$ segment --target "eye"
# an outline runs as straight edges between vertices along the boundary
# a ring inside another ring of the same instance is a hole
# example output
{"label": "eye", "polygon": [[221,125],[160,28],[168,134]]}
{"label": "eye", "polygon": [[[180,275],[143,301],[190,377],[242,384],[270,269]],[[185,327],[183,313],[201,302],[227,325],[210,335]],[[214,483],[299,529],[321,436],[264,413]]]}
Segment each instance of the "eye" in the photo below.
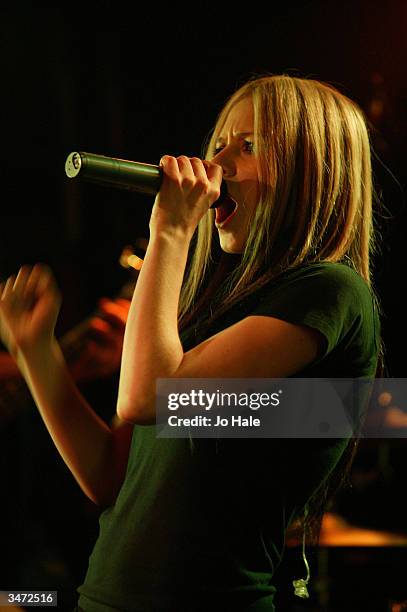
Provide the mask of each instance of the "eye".
{"label": "eye", "polygon": [[250,141],[246,140],[244,140],[243,143],[243,147],[246,152],[254,153],[254,143]]}
{"label": "eye", "polygon": [[215,147],[213,151],[213,155],[217,155],[219,153],[223,150],[224,146],[221,146],[219,145]]}

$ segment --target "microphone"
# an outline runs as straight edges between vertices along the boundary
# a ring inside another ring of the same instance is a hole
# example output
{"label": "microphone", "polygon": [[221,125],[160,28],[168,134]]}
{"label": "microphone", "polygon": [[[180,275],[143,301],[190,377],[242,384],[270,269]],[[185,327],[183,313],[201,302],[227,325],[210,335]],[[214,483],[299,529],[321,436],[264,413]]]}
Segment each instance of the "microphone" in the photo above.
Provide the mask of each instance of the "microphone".
{"label": "microphone", "polygon": [[[115,158],[84,152],[71,152],[66,159],[65,168],[66,175],[70,178],[81,178],[107,187],[120,188],[152,195],[156,195],[159,191],[163,180],[163,172],[160,166]],[[227,187],[225,181],[222,181],[220,198],[210,208],[215,208],[221,205],[222,201],[227,196]]]}

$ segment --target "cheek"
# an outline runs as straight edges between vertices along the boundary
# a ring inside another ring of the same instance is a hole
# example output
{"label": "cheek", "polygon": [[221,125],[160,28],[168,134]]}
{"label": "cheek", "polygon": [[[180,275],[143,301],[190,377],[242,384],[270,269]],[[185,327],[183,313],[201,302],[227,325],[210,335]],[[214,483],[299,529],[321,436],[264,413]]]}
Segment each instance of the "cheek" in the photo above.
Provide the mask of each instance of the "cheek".
{"label": "cheek", "polygon": [[253,169],[250,177],[244,185],[246,206],[252,212],[256,207],[260,197],[260,185],[257,173],[257,171]]}
{"label": "cheek", "polygon": [[254,213],[258,203],[259,195],[258,185],[255,184],[248,188],[244,198],[245,204],[245,217],[252,217]]}

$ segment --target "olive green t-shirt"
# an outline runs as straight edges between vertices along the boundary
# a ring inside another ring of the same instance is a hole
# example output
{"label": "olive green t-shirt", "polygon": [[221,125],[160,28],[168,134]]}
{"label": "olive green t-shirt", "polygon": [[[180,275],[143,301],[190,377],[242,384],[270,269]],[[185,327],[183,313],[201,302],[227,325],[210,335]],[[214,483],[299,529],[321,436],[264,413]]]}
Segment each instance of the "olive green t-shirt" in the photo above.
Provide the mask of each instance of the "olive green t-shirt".
{"label": "olive green t-shirt", "polygon": [[[290,519],[302,509],[318,484],[336,466],[347,440],[205,439],[174,439],[156,438],[154,426],[135,426],[125,480],[114,505],[103,512],[100,518],[100,534],[91,556],[85,581],[79,588],[79,606],[87,612],[111,612],[115,610],[146,612],[272,611],[274,589],[272,577],[283,551],[285,530]],[[306,325],[318,330],[324,338],[324,349],[317,361],[298,374],[299,377],[373,377],[376,369],[380,330],[374,302],[368,287],[356,272],[342,264],[323,263],[304,266],[291,271],[244,299],[203,331],[201,326],[192,327],[181,336],[185,350],[249,315],[271,316],[296,324]]]}

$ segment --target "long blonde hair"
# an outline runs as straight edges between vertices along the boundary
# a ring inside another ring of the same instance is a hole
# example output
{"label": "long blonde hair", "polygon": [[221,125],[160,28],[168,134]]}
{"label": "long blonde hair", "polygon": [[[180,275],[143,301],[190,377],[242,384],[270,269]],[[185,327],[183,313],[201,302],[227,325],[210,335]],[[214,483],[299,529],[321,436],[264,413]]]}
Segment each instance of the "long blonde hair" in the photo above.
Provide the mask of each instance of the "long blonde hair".
{"label": "long blonde hair", "polygon": [[[245,97],[251,96],[254,108],[254,148],[259,161],[260,198],[250,225],[249,234],[241,260],[222,285],[218,300],[217,314],[281,273],[302,264],[325,261],[348,263],[371,285],[370,256],[373,248],[372,179],[370,142],[363,112],[354,102],[331,86],[315,80],[280,75],[263,77],[248,81],[231,96],[220,113],[205,152],[206,159],[210,159],[214,156],[215,143],[232,107]],[[197,298],[205,287],[213,265],[212,254],[218,240],[214,226],[214,214],[211,210],[200,222],[192,255],[181,293],[179,314],[181,321],[196,308]]]}

